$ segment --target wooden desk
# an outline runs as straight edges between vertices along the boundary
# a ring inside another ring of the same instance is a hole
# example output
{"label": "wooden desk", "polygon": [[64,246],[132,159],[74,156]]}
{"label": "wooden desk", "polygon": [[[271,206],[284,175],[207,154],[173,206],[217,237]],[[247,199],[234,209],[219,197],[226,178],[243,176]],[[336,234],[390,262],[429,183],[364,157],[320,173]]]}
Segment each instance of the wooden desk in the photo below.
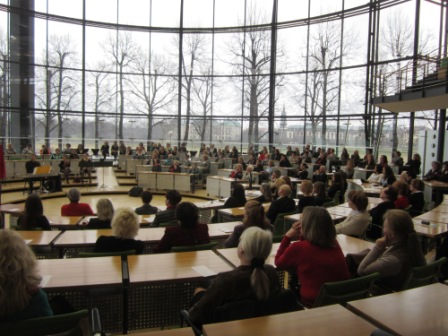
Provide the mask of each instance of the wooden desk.
{"label": "wooden desk", "polygon": [[[221,222],[228,221],[233,221],[241,219],[244,217],[245,211],[244,207],[240,207],[236,208],[232,208],[220,209],[218,211],[219,217]],[[270,207],[270,203],[263,203],[263,206],[266,213]]]}
{"label": "wooden desk", "polygon": [[436,212],[431,210],[431,211],[422,214],[414,218],[417,220],[423,220],[428,221],[432,223],[434,222],[439,223],[448,224],[448,213],[442,212]]}
{"label": "wooden desk", "polygon": [[431,212],[439,212],[448,213],[448,205],[442,203],[438,206],[431,210]]}
{"label": "wooden desk", "polygon": [[46,246],[50,247],[50,245],[58,236],[62,234],[62,232],[60,231],[42,231],[38,230],[34,231],[22,231],[18,230],[20,231],[16,231],[23,239],[27,241],[32,241],[28,244],[31,246]]}
{"label": "wooden desk", "polygon": [[[237,254],[237,249],[236,247],[234,248],[219,249],[218,248],[217,253],[235,268],[239,266],[240,264],[240,260]],[[266,259],[266,263],[275,267],[275,256],[279,247],[280,243],[277,243],[273,244],[271,252],[268,258]]]}
{"label": "wooden desk", "polygon": [[121,257],[100,257],[96,258],[84,258],[62,259],[51,259],[37,260],[37,264],[39,272],[42,276],[51,276],[47,284],[45,284],[44,289],[77,289],[81,287],[95,288],[96,287],[120,286],[122,282],[121,261]]}
{"label": "wooden desk", "polygon": [[212,274],[229,271],[232,269],[228,264],[212,251],[198,251],[196,252],[172,253],[132,256],[128,256],[131,288],[129,302],[129,314],[136,317],[130,321],[130,329],[141,329],[159,327],[165,325],[175,325],[179,323],[179,311],[188,307],[198,280],[202,280],[206,278],[192,268],[199,266],[206,270],[210,270]]}
{"label": "wooden desk", "polygon": [[157,330],[153,330],[141,332],[131,332],[132,336],[192,336],[194,335],[192,329],[189,327],[185,327],[183,328],[173,329]]}
{"label": "wooden desk", "polygon": [[[368,197],[368,206],[367,210],[370,210],[375,207],[380,203],[384,201],[381,198],[377,197]],[[341,204],[338,206],[349,207],[348,202],[346,202]]]}
{"label": "wooden desk", "polygon": [[[300,220],[301,220],[302,214],[293,214],[295,215],[284,216],[285,220],[294,222]],[[335,214],[331,214],[330,212],[331,219],[332,217],[333,222],[338,222],[344,219],[346,217],[344,216],[339,215]]]}
{"label": "wooden desk", "polygon": [[58,228],[63,230],[78,229],[78,225],[84,217],[80,216],[47,216],[48,219],[51,227]]}
{"label": "wooden desk", "polygon": [[324,307],[294,312],[267,316],[263,317],[214,324],[204,325],[204,330],[207,336],[248,335],[266,336],[275,335],[298,335],[305,336],[328,335],[370,335],[375,328],[371,324],[339,305],[333,305]]}
{"label": "wooden desk", "polygon": [[371,298],[354,301],[348,303],[348,308],[357,314],[374,324],[394,334],[405,335],[430,335],[432,336],[448,334],[448,321],[447,317],[448,313],[448,287],[442,284],[439,283],[400,292]]}
{"label": "wooden desk", "polygon": [[362,179],[367,180],[367,179],[370,175],[370,174],[374,172],[374,170],[373,169],[355,168],[354,171],[354,179]]}
{"label": "wooden desk", "polygon": [[423,235],[430,238],[436,238],[436,243],[439,244],[440,242],[439,238],[443,237],[447,235],[448,235],[448,225],[446,224],[433,222],[428,225],[424,224],[421,223],[421,220],[416,218],[413,218],[414,228],[417,233],[421,235]]}
{"label": "wooden desk", "polygon": [[346,217],[351,213],[352,209],[348,207],[340,206],[336,206],[332,207],[328,207],[327,209],[328,211],[331,215],[339,215],[345,217]]}
{"label": "wooden desk", "polygon": [[243,182],[240,180],[236,180],[233,178],[226,177],[222,176],[213,176],[209,175],[208,177],[207,175],[207,194],[210,195],[222,197],[230,197],[233,184],[237,182]]}
{"label": "wooden desk", "polygon": [[371,249],[374,245],[374,243],[370,242],[357,238],[349,236],[342,234],[338,234],[337,236],[337,240],[345,256],[349,253],[358,253],[366,249]]}
{"label": "wooden desk", "polygon": [[438,181],[424,181],[425,186],[424,193],[424,199],[429,203],[428,208],[428,209],[432,209],[434,206],[433,197],[433,193],[436,192],[444,191],[448,190],[448,183],[446,183]]}

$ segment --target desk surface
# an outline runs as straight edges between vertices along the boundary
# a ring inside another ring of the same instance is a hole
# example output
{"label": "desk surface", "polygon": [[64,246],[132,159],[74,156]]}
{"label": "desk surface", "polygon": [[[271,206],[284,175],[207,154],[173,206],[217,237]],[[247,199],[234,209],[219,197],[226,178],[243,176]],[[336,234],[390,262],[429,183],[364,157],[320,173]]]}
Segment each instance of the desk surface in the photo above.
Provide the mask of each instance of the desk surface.
{"label": "desk surface", "polygon": [[60,231],[42,231],[38,230],[32,231],[22,231],[18,230],[20,231],[16,231],[24,240],[31,241],[28,245],[35,246],[50,246],[50,243],[58,236],[63,233]]}
{"label": "desk surface", "polygon": [[[233,208],[219,209],[218,212],[222,215],[230,216],[235,217],[243,217],[245,213],[245,211],[244,207],[239,207],[237,208]],[[263,203],[263,206],[265,210],[265,212],[268,211],[269,207],[270,207],[270,203]]]}
{"label": "desk surface", "polygon": [[204,331],[208,336],[241,335],[255,335],[259,336],[270,335],[299,335],[303,336],[330,335],[370,335],[375,328],[371,324],[339,305],[330,306],[288,313],[228,322],[204,325]]}
{"label": "desk surface", "polygon": [[446,224],[433,222],[428,225],[423,224],[421,223],[421,219],[417,219],[417,217],[413,218],[414,228],[417,233],[428,237],[433,238],[442,237],[448,235],[448,225]]}
{"label": "desk surface", "polygon": [[20,203],[22,204],[6,204],[0,205],[0,212],[5,213],[19,215],[24,211],[24,203]]}
{"label": "desk surface", "polygon": [[442,212],[438,212],[431,211],[424,213],[414,218],[417,220],[426,220],[432,222],[448,224],[448,213]]}
{"label": "desk surface", "polygon": [[437,212],[448,213],[448,205],[442,203],[438,206],[432,209],[431,212]]}
{"label": "desk surface", "polygon": [[[372,209],[372,208],[377,206],[380,203],[384,201],[378,197],[368,197],[368,210]],[[346,202],[341,204],[338,206],[349,207],[348,202]]]}
{"label": "desk surface", "polygon": [[448,335],[448,286],[439,283],[431,285],[417,288],[396,293],[354,301],[348,303],[348,308],[374,324],[394,333],[402,335]]}
{"label": "desk surface", "polygon": [[122,284],[121,257],[98,257],[96,258],[82,258],[60,259],[43,259],[37,260],[37,266],[39,273],[45,279],[50,276],[48,283],[42,285],[46,289],[67,288],[90,287],[102,287]]}
{"label": "desk surface", "polygon": [[[285,220],[290,221],[296,221],[301,220],[302,214],[292,214],[294,215],[285,216]],[[329,213],[333,221],[339,221],[345,218],[347,216],[343,216],[336,214]]]}
{"label": "desk surface", "polygon": [[[190,279],[190,280],[201,279],[205,276],[211,276],[221,272],[229,271],[232,269],[228,264],[212,251],[203,251],[175,253],[136,255],[128,257],[130,278],[131,284],[154,282],[171,281]],[[192,267],[199,267],[198,272]]]}
{"label": "desk surface", "polygon": [[81,216],[46,216],[50,223],[50,226],[55,227],[61,227],[74,226],[78,225],[81,221],[83,217]]}
{"label": "desk surface", "polygon": [[[219,255],[220,255],[226,260],[234,267],[238,267],[240,264],[240,260],[237,254],[237,248],[235,247],[236,248],[218,249],[217,251]],[[279,247],[280,243],[277,243],[273,244],[271,252],[269,256],[266,260],[266,263],[275,267],[275,256]]]}

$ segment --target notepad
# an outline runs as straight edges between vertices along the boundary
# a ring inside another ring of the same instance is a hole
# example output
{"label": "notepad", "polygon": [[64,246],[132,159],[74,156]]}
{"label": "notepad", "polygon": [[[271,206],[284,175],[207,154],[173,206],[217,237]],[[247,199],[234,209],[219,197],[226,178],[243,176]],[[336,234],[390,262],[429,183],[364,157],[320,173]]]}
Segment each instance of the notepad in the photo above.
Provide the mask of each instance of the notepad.
{"label": "notepad", "polygon": [[50,280],[52,276],[50,275],[42,275],[41,288],[45,288]]}
{"label": "notepad", "polygon": [[213,276],[217,274],[217,273],[213,271],[207,267],[203,265],[199,265],[201,266],[195,266],[191,268],[202,276],[204,277]]}

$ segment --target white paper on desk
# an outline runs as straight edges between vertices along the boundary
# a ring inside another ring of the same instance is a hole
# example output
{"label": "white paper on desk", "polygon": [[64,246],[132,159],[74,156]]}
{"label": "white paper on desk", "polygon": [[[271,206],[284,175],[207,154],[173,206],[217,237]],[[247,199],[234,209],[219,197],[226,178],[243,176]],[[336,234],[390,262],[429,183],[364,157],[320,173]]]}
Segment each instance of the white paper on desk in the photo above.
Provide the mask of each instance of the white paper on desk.
{"label": "white paper on desk", "polygon": [[25,240],[26,245],[28,245],[32,242],[31,238],[30,240]]}
{"label": "white paper on desk", "polygon": [[19,211],[21,210],[18,208],[12,208],[14,209],[9,209],[10,212],[14,212]]}
{"label": "white paper on desk", "polygon": [[219,230],[225,233],[231,233],[235,230],[232,228],[225,227],[223,228],[219,228]]}
{"label": "white paper on desk", "polygon": [[152,223],[154,220],[155,215],[154,217],[152,216],[150,217],[148,217],[144,218],[145,221],[149,223]]}
{"label": "white paper on desk", "polygon": [[191,268],[202,276],[204,277],[213,276],[217,274],[217,273],[213,271],[207,267],[203,265],[199,265],[201,266],[195,266]]}
{"label": "white paper on desk", "polygon": [[51,279],[51,275],[42,275],[41,288],[45,288],[50,280]]}

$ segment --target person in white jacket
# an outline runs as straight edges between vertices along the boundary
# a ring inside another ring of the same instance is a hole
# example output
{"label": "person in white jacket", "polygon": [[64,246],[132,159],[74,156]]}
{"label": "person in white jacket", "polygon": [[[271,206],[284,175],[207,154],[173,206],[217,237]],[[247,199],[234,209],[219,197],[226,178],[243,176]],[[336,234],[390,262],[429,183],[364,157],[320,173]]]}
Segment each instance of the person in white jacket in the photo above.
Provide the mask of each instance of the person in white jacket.
{"label": "person in white jacket", "polygon": [[370,222],[370,216],[367,211],[368,203],[368,198],[364,192],[359,190],[353,190],[348,193],[348,202],[349,206],[352,210],[346,219],[342,222],[336,225],[336,232],[343,234],[357,237],[361,237],[366,230]]}

